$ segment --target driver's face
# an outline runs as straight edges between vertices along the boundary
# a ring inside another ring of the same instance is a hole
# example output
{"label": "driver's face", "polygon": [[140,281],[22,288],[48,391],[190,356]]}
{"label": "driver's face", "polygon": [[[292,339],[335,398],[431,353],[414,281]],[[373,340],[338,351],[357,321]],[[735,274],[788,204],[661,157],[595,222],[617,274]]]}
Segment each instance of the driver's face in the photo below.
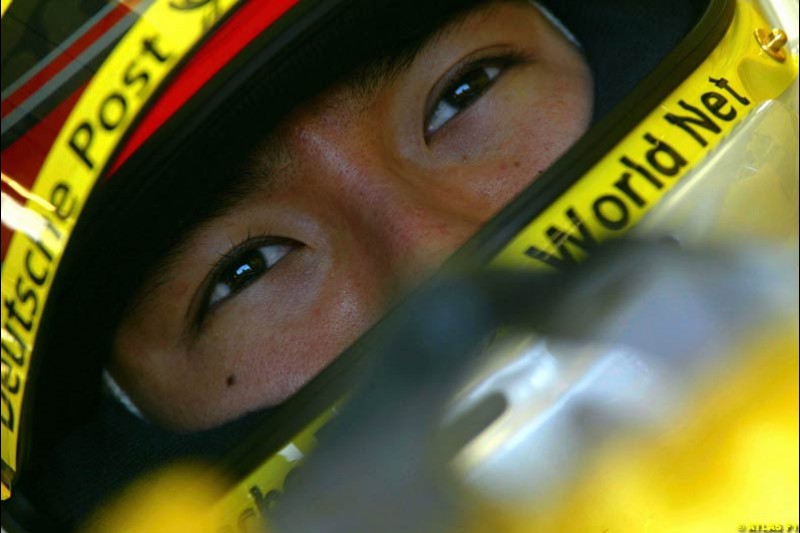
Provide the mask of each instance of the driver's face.
{"label": "driver's face", "polygon": [[591,112],[591,77],[582,56],[532,5],[502,1],[476,10],[443,30],[402,70],[377,80],[368,90],[344,83],[327,90],[286,118],[256,153],[249,174],[253,184],[224,214],[202,223],[176,251],[163,276],[147,285],[116,335],[110,370],[148,418],[175,430],[203,429],[286,399],[356,339],[407,288],[418,283],[574,142],[587,127]]}

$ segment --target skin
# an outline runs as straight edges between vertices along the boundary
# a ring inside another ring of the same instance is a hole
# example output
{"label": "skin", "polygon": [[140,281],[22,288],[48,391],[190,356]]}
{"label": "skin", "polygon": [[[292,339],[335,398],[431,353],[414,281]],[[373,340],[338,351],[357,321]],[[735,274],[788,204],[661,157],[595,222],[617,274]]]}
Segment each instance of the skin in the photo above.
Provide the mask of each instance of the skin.
{"label": "skin", "polygon": [[[560,155],[585,131],[591,116],[591,76],[580,53],[529,4],[499,3],[478,9],[439,33],[405,68],[378,81],[370,90],[357,90],[345,83],[333,87],[290,114],[254,155],[251,171],[261,182],[221,216],[205,222],[188,237],[157,283],[148,284],[116,334],[109,370],[147,418],[164,427],[180,431],[205,429],[286,399],[344,350],[410,287],[417,284]],[[220,257],[265,246],[265,235],[290,239],[291,249],[269,270],[206,310],[209,291],[218,284]],[[479,67],[497,77],[480,96],[434,131],[425,123],[441,95],[461,80],[459,67],[481,61]],[[513,52],[516,60],[501,59]]]}

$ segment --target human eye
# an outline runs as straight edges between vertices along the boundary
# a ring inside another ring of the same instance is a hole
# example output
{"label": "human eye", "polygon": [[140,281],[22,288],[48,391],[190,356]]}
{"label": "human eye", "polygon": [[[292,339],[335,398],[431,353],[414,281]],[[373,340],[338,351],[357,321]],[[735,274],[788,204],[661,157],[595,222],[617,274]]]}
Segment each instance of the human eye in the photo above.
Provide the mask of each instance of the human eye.
{"label": "human eye", "polygon": [[296,248],[298,243],[289,239],[273,237],[248,239],[223,255],[221,259],[212,271],[201,310],[201,316],[222,303],[232,296],[246,288],[270,270]]}
{"label": "human eye", "polygon": [[480,98],[509,67],[521,61],[514,53],[505,55],[469,61],[464,65],[456,68],[454,73],[445,77],[445,82],[436,85],[442,85],[445,89],[433,91],[434,97],[430,99],[426,114],[424,129],[424,134],[427,141],[452,119],[464,111]]}

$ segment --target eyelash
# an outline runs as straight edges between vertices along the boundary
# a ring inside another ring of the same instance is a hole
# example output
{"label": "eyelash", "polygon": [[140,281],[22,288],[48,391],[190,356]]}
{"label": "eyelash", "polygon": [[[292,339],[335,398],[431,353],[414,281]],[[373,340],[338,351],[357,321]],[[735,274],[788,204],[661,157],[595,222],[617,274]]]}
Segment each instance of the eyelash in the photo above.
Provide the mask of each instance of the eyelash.
{"label": "eyelash", "polygon": [[[290,253],[299,246],[298,242],[287,238],[271,236],[252,237],[248,235],[243,241],[233,246],[229,251],[222,254],[220,259],[211,270],[196,321],[198,326],[208,314],[238,293],[245,289],[271,270]],[[270,257],[265,256],[262,250],[273,247],[278,247],[277,253]],[[229,274],[238,275],[238,279],[222,279]],[[252,260],[260,260],[264,264],[253,266]],[[253,253],[261,255],[248,258]],[[246,264],[248,270],[241,271]],[[236,269],[231,272],[232,267]]]}
{"label": "eyelash", "polygon": [[[465,111],[485,94],[508,69],[527,60],[522,54],[514,51],[510,51],[499,55],[474,59],[456,68],[455,72],[446,77],[446,82],[443,89],[437,95],[432,105],[427,106],[424,123],[424,136],[427,143],[442,128]],[[467,86],[481,80],[485,84],[470,95],[471,88]],[[479,80],[467,78],[482,71],[483,75],[490,71],[487,79]],[[461,102],[448,102],[447,99],[455,94],[457,98],[464,98]],[[445,118],[441,118],[443,113],[452,113]],[[442,105],[449,106],[446,110]]]}

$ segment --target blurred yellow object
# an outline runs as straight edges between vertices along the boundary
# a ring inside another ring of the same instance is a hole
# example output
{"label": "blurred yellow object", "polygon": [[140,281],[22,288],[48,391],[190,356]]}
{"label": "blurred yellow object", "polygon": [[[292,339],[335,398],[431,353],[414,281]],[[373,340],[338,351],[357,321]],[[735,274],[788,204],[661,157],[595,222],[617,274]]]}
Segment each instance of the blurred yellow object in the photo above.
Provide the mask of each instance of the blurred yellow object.
{"label": "blurred yellow object", "polygon": [[615,442],[607,443],[597,450],[584,475],[575,480],[561,500],[535,517],[523,509],[484,509],[477,515],[471,530],[516,533],[540,531],[616,533],[628,532],[647,533],[665,532],[676,533],[756,531],[797,531],[798,517],[798,340],[796,330],[790,334],[741,344],[746,357],[730,357],[734,367],[699,380],[695,394],[677,419],[657,435],[623,435]]}
{"label": "blurred yellow object", "polygon": [[[535,515],[528,510],[471,502],[467,528],[462,522],[456,530],[504,533],[529,533],[542,531],[616,533],[676,533],[756,531],[797,531],[800,440],[798,434],[798,339],[796,326],[755,336],[737,344],[739,348],[725,359],[731,366],[713,369],[697,379],[695,389],[687,393],[687,401],[660,430],[627,434],[598,446],[587,460],[585,469],[549,507],[539,505]],[[225,522],[218,502],[227,483],[201,465],[181,465],[143,478],[98,512],[82,532],[158,533],[235,531],[229,520]],[[246,531],[261,531],[254,520]]]}
{"label": "blurred yellow object", "polygon": [[86,528],[79,530],[83,533],[177,533],[181,532],[202,533],[219,533],[221,519],[213,504],[221,497],[221,487],[225,486],[222,480],[209,472],[209,468],[199,464],[182,464],[145,476],[132,485],[111,502],[101,508],[89,521]]}

